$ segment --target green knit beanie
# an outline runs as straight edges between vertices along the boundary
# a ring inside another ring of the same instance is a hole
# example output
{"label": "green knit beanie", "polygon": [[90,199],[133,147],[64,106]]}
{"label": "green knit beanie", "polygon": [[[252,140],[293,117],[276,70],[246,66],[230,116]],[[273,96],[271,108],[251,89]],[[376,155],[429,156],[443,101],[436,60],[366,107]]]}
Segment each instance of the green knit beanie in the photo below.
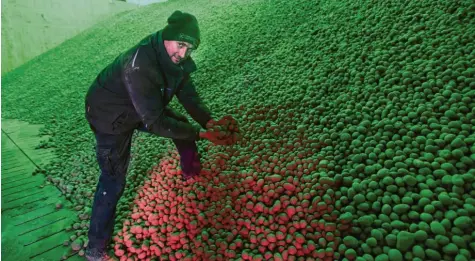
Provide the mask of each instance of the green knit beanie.
{"label": "green knit beanie", "polygon": [[188,13],[182,12],[177,10],[167,19],[168,25],[162,30],[162,39],[165,40],[181,41],[190,43],[190,44],[194,45],[194,48],[197,48],[200,43],[200,32],[198,24],[196,17]]}

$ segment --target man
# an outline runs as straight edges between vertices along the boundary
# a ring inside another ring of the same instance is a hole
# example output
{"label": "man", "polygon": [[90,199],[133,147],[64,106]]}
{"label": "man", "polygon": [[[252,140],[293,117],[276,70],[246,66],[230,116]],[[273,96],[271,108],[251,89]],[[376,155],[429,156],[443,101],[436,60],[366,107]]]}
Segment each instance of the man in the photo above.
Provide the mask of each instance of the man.
{"label": "man", "polygon": [[213,121],[210,111],[203,103],[196,91],[190,74],[196,70],[196,66],[190,55],[200,45],[200,31],[195,16],[176,10],[168,19],[168,25],[163,29],[144,38],[137,45],[120,55],[98,75],[87,93],[85,105],[87,119],[95,135],[97,143],[96,151],[101,173],[95,193],[88,236],[89,242],[86,251],[86,259],[91,260],[107,260],[106,250],[113,232],[116,206],[124,190],[127,170],[130,158],[131,139],[135,129],[144,131],[165,137],[172,138],[180,155],[180,164],[184,182],[200,174],[201,166],[195,141],[205,137],[216,144],[224,144],[218,142],[211,132],[203,132],[189,123],[186,117],[166,107],[174,95],[177,97],[191,117],[205,129]]}

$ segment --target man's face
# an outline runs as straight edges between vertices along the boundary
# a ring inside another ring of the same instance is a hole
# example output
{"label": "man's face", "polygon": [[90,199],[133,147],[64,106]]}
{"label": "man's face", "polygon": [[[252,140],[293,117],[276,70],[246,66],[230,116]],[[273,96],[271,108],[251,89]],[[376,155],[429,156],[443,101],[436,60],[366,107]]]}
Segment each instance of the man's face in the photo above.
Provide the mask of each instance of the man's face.
{"label": "man's face", "polygon": [[194,49],[193,45],[189,43],[181,41],[174,41],[164,40],[164,45],[171,60],[176,64],[178,64],[184,60],[188,58],[188,57]]}

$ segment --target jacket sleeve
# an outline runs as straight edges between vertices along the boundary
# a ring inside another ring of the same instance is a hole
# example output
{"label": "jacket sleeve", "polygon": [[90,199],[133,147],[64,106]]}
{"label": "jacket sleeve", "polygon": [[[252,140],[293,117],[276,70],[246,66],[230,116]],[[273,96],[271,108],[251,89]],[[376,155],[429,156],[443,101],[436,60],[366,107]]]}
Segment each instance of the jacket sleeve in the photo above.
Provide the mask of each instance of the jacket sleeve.
{"label": "jacket sleeve", "polygon": [[195,86],[189,74],[185,76],[183,88],[179,92],[177,96],[179,101],[183,105],[185,109],[195,121],[199,123],[206,130],[206,124],[212,117],[211,112],[207,106],[203,102],[196,90]]}
{"label": "jacket sleeve", "polygon": [[126,66],[123,73],[123,78],[126,89],[136,110],[146,129],[150,132],[161,136],[175,139],[190,140],[199,140],[199,130],[189,123],[181,122],[167,116],[165,112],[166,108],[163,106],[162,97],[158,80],[154,75],[157,75],[151,68],[142,62],[137,55],[140,49]]}

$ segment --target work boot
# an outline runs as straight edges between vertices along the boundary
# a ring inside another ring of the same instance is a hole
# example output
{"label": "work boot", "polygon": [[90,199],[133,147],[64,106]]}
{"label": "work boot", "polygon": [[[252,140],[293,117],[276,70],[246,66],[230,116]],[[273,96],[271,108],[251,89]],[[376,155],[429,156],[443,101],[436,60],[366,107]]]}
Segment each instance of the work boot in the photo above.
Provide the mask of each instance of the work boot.
{"label": "work boot", "polygon": [[[187,168],[183,168],[184,166],[182,166],[182,176],[182,180],[185,181],[195,178],[199,176],[201,171],[201,164],[198,158],[197,157],[197,152],[193,161],[191,161],[191,165],[189,161],[187,161],[188,166],[185,167]],[[183,165],[183,161],[182,164]]]}
{"label": "work boot", "polygon": [[87,261],[108,261],[113,260],[105,251],[101,251],[97,249],[89,249],[87,248],[85,252],[85,256]]}
{"label": "work boot", "polygon": [[182,181],[186,181],[195,179],[198,175],[199,177],[199,173],[189,173],[183,172],[182,175]]}
{"label": "work boot", "polygon": [[190,173],[182,172],[182,181],[186,184],[191,184],[199,181],[203,181],[209,179],[211,174],[211,171],[207,169],[201,169],[199,173],[195,173],[195,172]]}
{"label": "work boot", "polygon": [[182,174],[182,180],[185,185],[187,185],[195,183],[199,181],[199,174]]}

